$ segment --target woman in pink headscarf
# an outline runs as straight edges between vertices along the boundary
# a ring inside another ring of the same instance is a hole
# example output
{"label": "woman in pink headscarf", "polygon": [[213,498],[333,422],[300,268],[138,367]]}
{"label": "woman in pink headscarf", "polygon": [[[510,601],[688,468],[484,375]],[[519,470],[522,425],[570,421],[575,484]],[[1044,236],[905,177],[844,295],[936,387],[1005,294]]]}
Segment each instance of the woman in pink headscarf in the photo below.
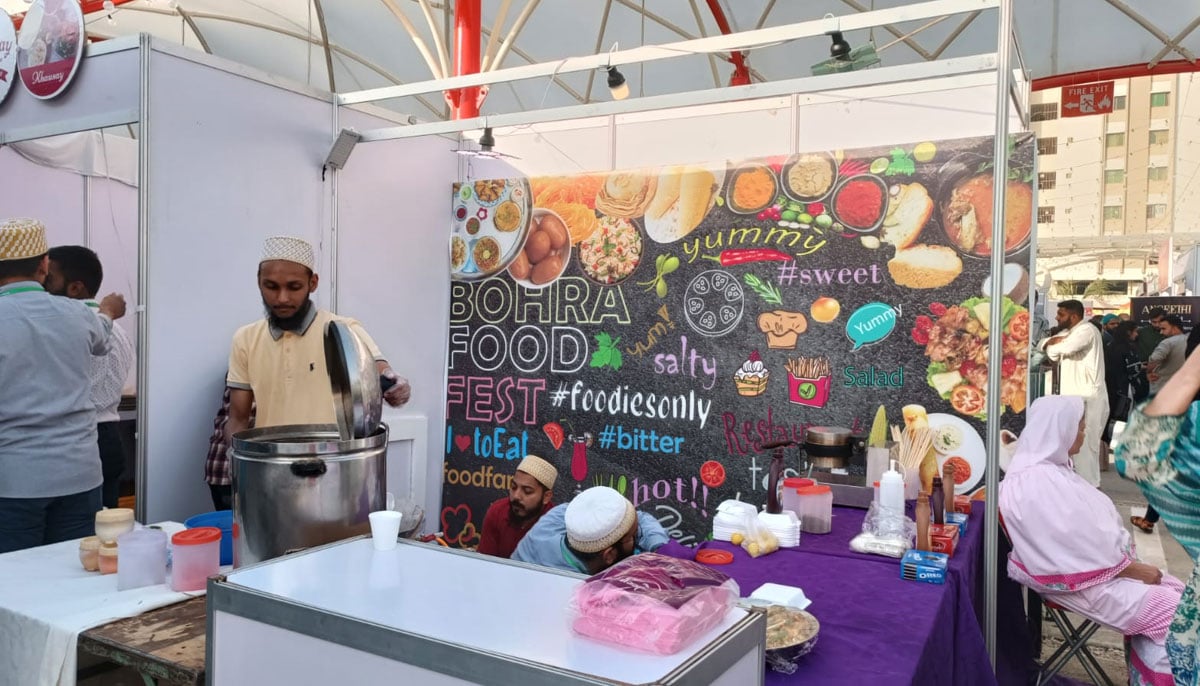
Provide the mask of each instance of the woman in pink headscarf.
{"label": "woman in pink headscarf", "polygon": [[1003,523],[1012,543],[1007,572],[1012,579],[1070,610],[1131,637],[1131,683],[1170,686],[1173,682],[1164,642],[1183,589],[1182,582],[1152,566],[1136,560],[1131,539],[1111,499],[1074,472],[1071,461],[1084,440],[1084,402],[1075,396],[1049,396],[1037,399],[1028,410],[1028,419],[1000,489],[999,506]]}

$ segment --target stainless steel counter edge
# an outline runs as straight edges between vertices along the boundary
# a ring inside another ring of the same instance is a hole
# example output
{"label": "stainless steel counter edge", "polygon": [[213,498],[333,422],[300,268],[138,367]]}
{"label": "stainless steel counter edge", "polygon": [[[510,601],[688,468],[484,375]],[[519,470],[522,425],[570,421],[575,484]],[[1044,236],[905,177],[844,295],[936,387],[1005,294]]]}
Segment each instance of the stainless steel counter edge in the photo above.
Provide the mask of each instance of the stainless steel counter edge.
{"label": "stainless steel counter edge", "polygon": [[[214,686],[214,620],[216,612],[224,612],[415,666],[487,686],[508,686],[517,682],[527,686],[556,686],[562,684],[610,684],[614,682],[588,675],[435,639],[364,620],[319,609],[278,596],[240,586],[223,575],[210,578],[207,585],[206,684]],[[765,635],[766,613],[756,608],[676,669],[652,685],[701,686],[709,684],[735,664],[757,645],[759,664],[765,660],[765,643],[757,638]],[[583,575],[495,558],[488,562],[536,569],[542,572],[583,579]],[[303,555],[367,537],[361,536],[296,553]],[[443,548],[445,554],[470,555],[475,553]],[[474,660],[457,660],[464,652],[473,654]],[[271,559],[242,569],[279,562]],[[400,545],[428,545],[401,540]]]}

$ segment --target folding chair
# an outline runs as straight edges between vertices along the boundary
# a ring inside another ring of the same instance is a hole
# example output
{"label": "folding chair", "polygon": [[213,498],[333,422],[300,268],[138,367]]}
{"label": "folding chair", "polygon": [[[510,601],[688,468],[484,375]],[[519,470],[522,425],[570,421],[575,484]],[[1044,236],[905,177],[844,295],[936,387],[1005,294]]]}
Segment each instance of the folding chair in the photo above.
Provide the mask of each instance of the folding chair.
{"label": "folding chair", "polygon": [[[1065,642],[1049,657],[1040,663],[1038,677],[1036,682],[1038,686],[1051,680],[1074,656],[1085,669],[1095,684],[1115,685],[1089,650],[1088,642],[1102,625],[1084,617],[1080,624],[1073,623],[1066,609],[1042,595],[1044,607],[1054,623],[1063,635]],[[1027,588],[1028,593],[1035,592]]]}
{"label": "folding chair", "polygon": [[[1095,684],[1109,686],[1116,686],[1089,650],[1088,642],[1102,625],[1085,617],[1080,624],[1075,624],[1064,607],[1026,587],[1027,593],[1040,598],[1041,604],[1063,636],[1063,644],[1047,658],[1038,663],[1039,669],[1035,685],[1039,686],[1050,681],[1074,658],[1083,666]],[[1001,529],[1011,546],[1011,541],[1001,515],[999,524]],[[1037,645],[1035,649],[1040,656],[1041,646]]]}

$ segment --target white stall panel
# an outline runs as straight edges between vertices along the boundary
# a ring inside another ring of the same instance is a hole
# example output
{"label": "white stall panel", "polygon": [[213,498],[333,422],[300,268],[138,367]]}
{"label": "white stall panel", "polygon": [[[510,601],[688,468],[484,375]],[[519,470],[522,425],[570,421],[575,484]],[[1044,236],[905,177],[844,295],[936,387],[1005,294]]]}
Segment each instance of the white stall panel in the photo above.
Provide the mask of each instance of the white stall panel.
{"label": "white stall panel", "polygon": [[[141,442],[145,447],[145,480],[139,486],[139,507],[146,521],[178,520],[213,508],[204,479],[204,462],[215,413],[220,405],[231,339],[235,329],[264,315],[255,275],[264,238],[284,233],[308,239],[318,245],[318,264],[326,263],[329,247],[322,241],[328,222],[328,182],[322,182],[321,167],[331,140],[332,105],[328,102],[155,50],[150,56],[150,103],[143,131],[149,146],[148,169],[142,170],[149,194],[147,292],[148,337],[142,344],[147,366],[144,405],[147,414]],[[325,306],[325,288],[318,289],[316,304]]]}
{"label": "white stall panel", "polygon": [[13,87],[0,114],[0,143],[40,138],[49,135],[80,131],[138,121],[140,92],[138,37],[132,36],[89,46],[87,56],[67,91],[52,100],[37,100],[21,87]]}
{"label": "white stall panel", "polygon": [[[137,342],[138,246],[138,188],[110,179],[93,177],[86,179],[88,199],[86,244],[98,254],[104,269],[104,277],[100,294],[118,292],[126,298],[127,315],[116,323],[123,327],[133,341]],[[127,389],[135,387],[136,365],[130,372]]]}
{"label": "white stall panel", "polygon": [[[451,186],[457,173],[460,156],[452,152],[453,141],[436,137],[359,144],[338,179],[338,312],[361,319],[397,372],[410,380],[413,398],[403,409],[389,410],[385,420],[400,429],[388,416],[424,417],[426,436],[421,447],[414,444],[412,456],[417,461],[409,475],[393,474],[401,464],[389,453],[389,487],[398,497],[407,490],[407,479],[423,481],[418,498],[426,510],[426,530],[437,530],[440,498],[445,422],[445,360],[449,319],[449,239]],[[354,114],[343,117],[343,125],[369,129],[371,123]]]}
{"label": "white stall panel", "polygon": [[85,206],[86,198],[85,178],[72,171],[43,166],[30,161],[8,147],[0,147],[0,186],[0,220],[17,217],[30,217],[38,219],[46,226],[48,243],[52,245],[73,244],[85,244],[87,235]]}

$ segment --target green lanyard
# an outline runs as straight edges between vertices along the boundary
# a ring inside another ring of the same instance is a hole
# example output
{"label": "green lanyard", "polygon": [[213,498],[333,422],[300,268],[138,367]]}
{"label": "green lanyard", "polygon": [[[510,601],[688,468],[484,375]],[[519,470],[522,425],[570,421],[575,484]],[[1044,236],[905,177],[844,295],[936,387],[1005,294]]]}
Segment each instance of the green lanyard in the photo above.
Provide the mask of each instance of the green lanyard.
{"label": "green lanyard", "polygon": [[572,553],[571,553],[566,544],[565,535],[563,539],[560,543],[561,551],[565,561],[569,562],[578,572],[588,575],[588,571]]}
{"label": "green lanyard", "polygon": [[0,297],[2,297],[25,292],[45,292],[45,289],[41,286],[35,285],[33,286],[28,286],[10,289],[6,291],[0,292]]}

